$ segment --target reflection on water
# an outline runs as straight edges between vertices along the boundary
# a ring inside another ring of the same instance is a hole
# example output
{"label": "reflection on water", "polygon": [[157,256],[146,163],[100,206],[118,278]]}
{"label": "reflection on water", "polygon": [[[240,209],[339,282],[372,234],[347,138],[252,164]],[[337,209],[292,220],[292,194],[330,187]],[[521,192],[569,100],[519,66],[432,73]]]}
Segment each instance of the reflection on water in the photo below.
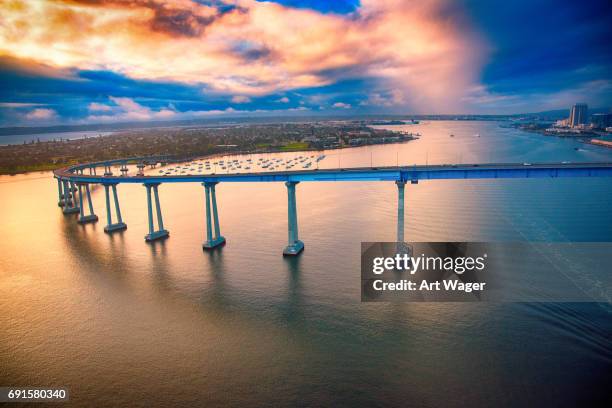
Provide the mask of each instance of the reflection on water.
{"label": "reflection on water", "polygon": [[[217,186],[221,229],[229,243],[218,251],[207,253],[200,248],[204,238],[204,189],[199,185],[176,184],[160,186],[162,210],[171,238],[150,245],[143,242],[147,228],[145,188],[140,185],[119,185],[119,195],[128,230],[110,236],[102,232],[105,217],[103,189],[95,189],[93,197],[99,224],[78,226],[75,216],[64,216],[58,208],[56,186],[47,173],[0,178],[0,255],[0,383],[18,385],[67,385],[77,405],[251,405],[265,401],[267,405],[373,405],[380,404],[440,406],[538,404],[567,406],[605,395],[612,354],[609,338],[612,328],[608,304],[361,304],[359,289],[360,242],[395,239],[396,189],[394,183],[302,183],[297,187],[300,234],[307,248],[299,258],[285,260],[280,254],[286,242],[286,190],[282,183],[240,184],[222,183]],[[492,180],[424,182],[406,187],[406,238],[410,240],[465,240],[610,241],[612,237],[612,183],[606,179],[560,180]],[[612,159],[612,150],[500,128],[496,123],[458,122],[433,122],[405,127],[424,136],[410,143],[326,152],[331,168],[334,157],[342,166],[375,164],[468,162],[489,161],[603,161]]]}

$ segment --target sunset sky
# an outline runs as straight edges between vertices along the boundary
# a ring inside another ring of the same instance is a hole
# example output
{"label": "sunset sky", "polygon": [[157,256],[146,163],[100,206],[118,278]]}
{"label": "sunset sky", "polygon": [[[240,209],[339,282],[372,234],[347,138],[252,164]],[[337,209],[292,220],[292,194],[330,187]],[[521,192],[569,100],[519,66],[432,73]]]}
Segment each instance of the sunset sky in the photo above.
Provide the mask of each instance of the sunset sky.
{"label": "sunset sky", "polygon": [[252,0],[205,1],[185,0],[0,0],[0,126],[74,124],[244,116],[385,113],[520,113],[565,108],[578,101],[597,107],[612,106],[612,11],[608,0],[592,1],[519,0],[515,1],[371,0],[261,2]]}

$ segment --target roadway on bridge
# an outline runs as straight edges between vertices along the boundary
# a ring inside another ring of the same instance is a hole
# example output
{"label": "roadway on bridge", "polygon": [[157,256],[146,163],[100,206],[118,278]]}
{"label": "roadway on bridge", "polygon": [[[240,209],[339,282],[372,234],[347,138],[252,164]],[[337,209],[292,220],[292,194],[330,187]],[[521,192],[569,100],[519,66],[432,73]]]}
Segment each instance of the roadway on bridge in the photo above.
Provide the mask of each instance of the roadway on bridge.
{"label": "roadway on bridge", "polygon": [[99,162],[79,165],[55,171],[54,177],[76,182],[109,184],[120,183],[160,183],[193,182],[273,182],[344,181],[410,181],[442,179],[487,179],[510,178],[546,178],[569,177],[612,177],[612,162],[588,163],[517,163],[442,165],[344,168],[338,169],[318,169],[240,173],[228,173],[189,175],[178,174],[170,175],[141,175],[111,176],[84,174],[87,169],[120,163],[130,160],[133,162],[139,159],[127,159],[108,162]]}

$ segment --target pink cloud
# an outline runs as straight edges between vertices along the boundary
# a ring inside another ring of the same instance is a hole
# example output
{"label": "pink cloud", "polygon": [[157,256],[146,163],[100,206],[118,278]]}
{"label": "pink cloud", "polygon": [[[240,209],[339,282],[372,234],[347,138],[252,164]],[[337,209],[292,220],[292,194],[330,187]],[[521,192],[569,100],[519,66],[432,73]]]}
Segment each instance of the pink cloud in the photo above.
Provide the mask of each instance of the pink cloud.
{"label": "pink cloud", "polygon": [[164,108],[155,112],[139,104],[139,109],[127,111],[116,107],[112,108],[112,113],[97,115],[90,115],[80,122],[83,123],[99,123],[120,122],[144,120],[190,119],[208,117],[237,116],[272,116],[287,113],[297,113],[306,112],[311,109],[302,106],[295,108],[269,110],[263,109],[235,109],[231,107],[224,109],[201,110],[180,112]]}
{"label": "pink cloud", "polygon": [[332,105],[333,108],[350,109],[351,107],[351,105],[347,103],[341,102],[337,102]]}
{"label": "pink cloud", "polygon": [[28,112],[24,117],[29,120],[43,121],[47,121],[52,120],[57,118],[57,112],[52,109],[42,108],[38,108]]}
{"label": "pink cloud", "polygon": [[[166,107],[156,110],[150,108],[142,105],[130,98],[109,96],[109,100],[114,104],[110,105],[95,103],[88,104],[88,108],[92,114],[87,117],[86,121],[90,122],[93,121],[104,122],[131,121],[164,120],[174,118],[177,113],[172,106]],[[105,114],[96,114],[102,112]]]}
{"label": "pink cloud", "polygon": [[247,103],[251,102],[251,98],[248,97],[243,95],[236,95],[231,98],[231,101],[234,103]]}
{"label": "pink cloud", "polygon": [[[401,102],[426,109],[446,110],[461,105],[460,97],[478,82],[478,75],[485,56],[483,42],[459,19],[454,19],[446,0],[424,0],[420,2],[392,0],[363,0],[356,12],[348,16],[288,7],[276,3],[247,0],[233,0],[234,9],[225,11],[190,0],[97,0],[44,0],[36,1],[15,0],[0,3],[0,42],[3,54],[22,59],[30,59],[53,67],[109,70],[137,79],[173,81],[204,86],[207,91],[247,98],[295,89],[327,85],[350,77],[367,77],[377,80],[377,92],[402,91]],[[143,112],[133,109],[133,115],[140,116]]]}
{"label": "pink cloud", "polygon": [[88,105],[88,109],[89,111],[98,112],[110,111],[112,109],[110,106],[98,103],[93,102]]}

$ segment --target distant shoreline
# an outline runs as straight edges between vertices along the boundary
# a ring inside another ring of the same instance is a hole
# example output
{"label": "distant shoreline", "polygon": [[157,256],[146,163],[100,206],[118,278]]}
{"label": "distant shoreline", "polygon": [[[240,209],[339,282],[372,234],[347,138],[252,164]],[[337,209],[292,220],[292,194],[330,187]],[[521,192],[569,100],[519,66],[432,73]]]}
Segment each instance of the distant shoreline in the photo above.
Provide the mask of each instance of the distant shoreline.
{"label": "distant shoreline", "polygon": [[76,140],[99,137],[103,137],[111,135],[117,132],[105,131],[78,131],[76,132],[58,132],[18,134],[4,135],[0,135],[0,147],[20,145],[32,143],[36,143],[38,141],[43,142]]}
{"label": "distant shoreline", "polygon": [[602,137],[602,135],[595,133],[576,134],[570,133],[569,134],[563,133],[555,133],[547,132],[543,129],[538,129],[524,128],[519,126],[515,128],[522,131],[537,134],[548,137],[555,137],[565,139],[574,140],[581,143],[586,144],[607,148],[612,148],[612,142],[601,139],[598,139],[598,137]]}
{"label": "distant shoreline", "polygon": [[[294,153],[317,152],[328,150],[340,150],[361,148],[366,146],[363,145],[359,146],[347,146],[336,148],[317,149],[313,148],[294,150],[281,150],[281,149],[261,151],[246,151],[224,152],[213,153],[206,155],[193,155],[195,156],[181,158],[178,162],[185,162],[196,159],[211,159],[228,156],[237,155],[262,154],[281,153]],[[84,164],[75,162],[76,163],[57,165],[33,165],[31,169],[28,168],[14,172],[5,172],[4,169],[0,168],[0,176],[14,176],[39,172],[47,172],[67,167],[78,164]],[[407,143],[415,139],[392,143],[384,143],[387,145],[400,144]]]}
{"label": "distant shoreline", "polygon": [[368,145],[390,144],[415,140],[416,136],[409,132],[370,127],[362,124],[328,123],[319,123],[315,125],[306,124],[258,125],[221,128],[159,128],[155,129],[112,133],[107,135],[57,141],[57,139],[4,146],[0,146],[0,175],[10,175],[48,171],[83,163],[137,157],[165,155],[187,160],[198,157],[213,157],[222,155],[318,151],[356,147]]}
{"label": "distant shoreline", "polygon": [[245,116],[227,117],[202,120],[159,121],[145,122],[129,122],[102,124],[78,125],[34,126],[10,126],[0,127],[0,140],[5,136],[32,135],[47,133],[92,132],[106,133],[111,132],[133,131],[160,128],[197,127],[205,128],[223,126],[278,124],[287,123],[291,124],[300,123],[311,123],[336,121],[359,122],[386,121],[403,121],[408,122],[412,120],[455,120],[478,121],[492,121],[507,120],[521,115],[459,115],[455,114],[427,115],[413,115],[362,114],[356,115],[289,116],[285,117],[280,116],[256,117]]}

